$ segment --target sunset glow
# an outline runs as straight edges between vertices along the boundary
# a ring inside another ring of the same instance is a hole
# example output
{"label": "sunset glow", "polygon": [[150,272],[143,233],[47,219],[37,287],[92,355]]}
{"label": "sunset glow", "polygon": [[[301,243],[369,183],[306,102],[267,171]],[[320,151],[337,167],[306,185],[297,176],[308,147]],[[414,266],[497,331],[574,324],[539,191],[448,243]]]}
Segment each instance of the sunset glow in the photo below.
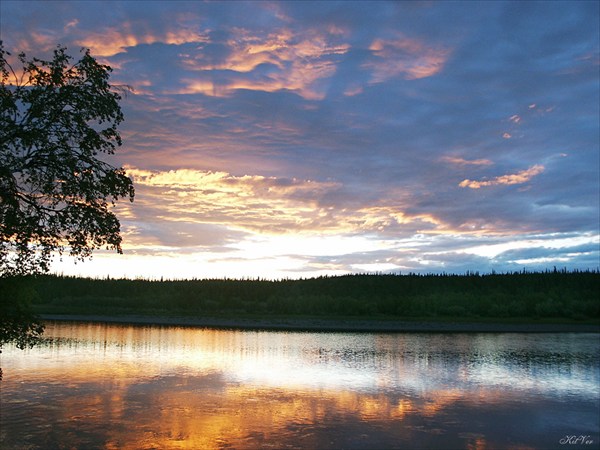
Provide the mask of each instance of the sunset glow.
{"label": "sunset glow", "polygon": [[115,208],[121,221],[124,255],[98,251],[91,261],[75,263],[67,257],[53,265],[56,272],[99,277],[192,278],[298,278],[325,274],[496,271],[599,268],[600,143],[599,6],[597,2],[182,2],[1,1],[0,32],[5,48],[15,54],[22,50],[32,57],[48,57],[60,43],[76,58],[81,47],[90,48],[92,55],[113,68],[111,83],[135,88],[121,103],[125,117],[121,130],[124,143],[110,162],[125,168],[136,188],[135,202],[120,201]]}

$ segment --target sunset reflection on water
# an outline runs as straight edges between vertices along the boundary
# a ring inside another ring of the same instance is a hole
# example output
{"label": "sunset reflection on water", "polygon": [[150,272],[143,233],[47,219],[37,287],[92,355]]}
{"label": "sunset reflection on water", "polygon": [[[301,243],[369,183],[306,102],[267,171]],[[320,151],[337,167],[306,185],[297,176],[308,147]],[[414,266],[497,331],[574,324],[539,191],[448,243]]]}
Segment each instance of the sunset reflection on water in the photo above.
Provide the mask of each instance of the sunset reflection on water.
{"label": "sunset reflection on water", "polygon": [[8,347],[2,357],[3,371],[0,443],[2,448],[193,448],[424,448],[554,448],[564,434],[584,434],[598,440],[599,358],[596,335],[519,335],[312,333],[220,330],[167,327],[147,327],[67,323],[49,323],[45,345],[24,352]]}

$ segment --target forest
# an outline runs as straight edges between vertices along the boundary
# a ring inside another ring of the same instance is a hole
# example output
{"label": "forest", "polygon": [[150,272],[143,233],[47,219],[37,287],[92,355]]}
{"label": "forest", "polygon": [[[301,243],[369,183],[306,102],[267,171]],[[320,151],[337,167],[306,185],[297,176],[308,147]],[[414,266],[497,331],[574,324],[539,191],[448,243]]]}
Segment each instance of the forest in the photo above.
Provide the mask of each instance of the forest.
{"label": "forest", "polygon": [[326,317],[465,319],[469,320],[494,319],[555,319],[559,321],[577,321],[599,323],[600,307],[597,299],[600,292],[600,271],[554,271],[543,272],[520,272],[500,274],[469,273],[460,275],[445,274],[359,275],[334,276],[294,280],[232,279],[207,279],[158,281],[141,279],[96,279],[51,275],[31,277],[27,281],[32,306],[37,314],[82,314],[217,317],[319,316]]}

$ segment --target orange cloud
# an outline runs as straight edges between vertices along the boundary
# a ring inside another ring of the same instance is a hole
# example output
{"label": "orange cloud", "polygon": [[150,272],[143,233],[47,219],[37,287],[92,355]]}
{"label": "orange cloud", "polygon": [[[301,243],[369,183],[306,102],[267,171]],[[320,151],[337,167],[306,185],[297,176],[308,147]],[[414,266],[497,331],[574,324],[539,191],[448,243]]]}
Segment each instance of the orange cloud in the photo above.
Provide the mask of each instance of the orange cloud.
{"label": "orange cloud", "polygon": [[493,178],[493,180],[477,181],[466,179],[459,183],[459,186],[464,188],[467,187],[473,189],[477,189],[484,187],[499,185],[511,185],[522,184],[527,182],[544,171],[545,167],[542,165],[535,165],[527,169],[514,174],[509,174]]}
{"label": "orange cloud", "polygon": [[148,33],[141,35],[134,32],[130,23],[124,23],[118,28],[109,28],[97,33],[90,33],[78,41],[78,44],[84,47],[90,48],[93,54],[100,57],[108,57],[120,53],[125,52],[127,47],[132,47],[143,44],[163,43],[179,45],[192,42],[202,43],[208,40],[207,36],[190,29],[183,28],[156,34]]}
{"label": "orange cloud", "polygon": [[141,207],[151,207],[160,201],[159,218],[168,221],[184,221],[220,224],[253,231],[268,231],[279,233],[291,230],[314,229],[320,219],[318,201],[327,192],[331,192],[339,186],[335,183],[257,176],[234,176],[225,172],[216,172],[182,169],[165,172],[140,170],[133,168],[127,168],[128,174],[133,177],[136,184],[144,195],[137,196]]}
{"label": "orange cloud", "polygon": [[[227,96],[237,89],[251,89],[272,92],[284,89],[295,91],[307,99],[322,99],[325,93],[314,84],[319,80],[329,77],[335,73],[336,65],[331,57],[347,52],[350,46],[346,44],[331,44],[327,35],[317,32],[308,33],[308,36],[300,39],[289,30],[280,30],[265,36],[253,36],[244,30],[238,30],[238,38],[227,42],[230,54],[218,63],[205,61],[201,58],[196,59],[189,56],[184,60],[185,67],[202,72],[209,72],[213,70],[229,70],[241,74],[227,81],[221,80],[217,86],[210,81],[187,80],[187,88],[181,93],[200,93],[217,96]],[[258,79],[252,79],[242,75],[251,72],[264,63],[273,65],[273,70],[267,75]]]}
{"label": "orange cloud", "polygon": [[58,32],[46,30],[44,32],[33,30],[24,37],[20,39],[18,39],[14,49],[16,53],[22,51],[26,53],[36,52],[35,56],[40,57],[40,52],[50,52],[55,49],[58,41]]}
{"label": "orange cloud", "polygon": [[278,178],[253,175],[235,176],[228,173],[186,169],[166,171],[152,171],[128,167],[127,172],[133,179],[138,191],[135,202],[127,213],[151,216],[153,220],[172,222],[208,223],[221,225],[252,233],[283,234],[292,233],[320,234],[351,233],[359,231],[379,232],[400,227],[408,232],[443,230],[447,228],[437,217],[425,214],[410,215],[403,211],[402,205],[375,205],[366,207],[361,204],[354,205],[349,200],[344,208],[331,206],[324,200],[331,196],[344,196],[343,186],[337,182]]}

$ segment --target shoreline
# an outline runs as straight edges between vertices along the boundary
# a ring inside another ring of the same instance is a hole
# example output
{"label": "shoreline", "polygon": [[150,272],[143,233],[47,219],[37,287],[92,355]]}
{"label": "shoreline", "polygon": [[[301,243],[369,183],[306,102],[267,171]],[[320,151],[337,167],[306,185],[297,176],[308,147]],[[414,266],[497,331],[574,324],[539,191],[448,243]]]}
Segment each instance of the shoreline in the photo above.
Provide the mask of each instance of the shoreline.
{"label": "shoreline", "polygon": [[201,328],[247,330],[315,332],[326,332],[401,333],[407,332],[434,333],[600,333],[600,324],[507,323],[456,322],[416,321],[365,319],[287,318],[266,318],[262,319],[248,318],[240,318],[236,319],[141,316],[134,315],[126,316],[48,314],[40,314],[41,321],[80,322],[130,325],[192,327]]}

